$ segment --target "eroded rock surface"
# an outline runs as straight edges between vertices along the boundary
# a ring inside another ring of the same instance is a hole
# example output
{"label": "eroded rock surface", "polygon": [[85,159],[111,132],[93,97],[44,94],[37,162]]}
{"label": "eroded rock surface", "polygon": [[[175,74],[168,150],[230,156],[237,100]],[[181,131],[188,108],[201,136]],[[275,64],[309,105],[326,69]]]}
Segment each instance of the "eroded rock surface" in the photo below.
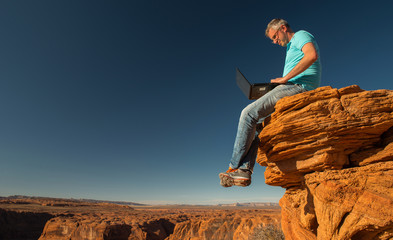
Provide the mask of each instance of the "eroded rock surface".
{"label": "eroded rock surface", "polygon": [[234,239],[239,240],[248,240],[251,235],[258,226],[274,225],[279,227],[280,223],[280,217],[276,210],[262,210],[264,211],[256,210],[239,210],[237,211],[229,211],[222,213],[217,212],[201,219],[195,218],[185,222],[176,225],[173,234],[169,236],[166,240],[192,239],[193,240],[230,240]]}
{"label": "eroded rock surface", "polygon": [[49,220],[39,240],[55,239],[62,240],[75,239],[108,240],[112,239],[139,240],[177,240],[182,239],[205,240],[218,240],[227,239],[248,240],[248,237],[257,226],[269,224],[279,226],[281,217],[278,209],[274,210],[209,210],[196,209],[187,211],[171,210],[144,210],[142,214],[140,211],[124,213],[117,212],[113,215],[108,213],[100,214],[79,214],[72,216],[60,216]]}
{"label": "eroded rock surface", "polygon": [[286,192],[280,203],[282,210],[282,226],[287,240],[296,239],[302,240],[313,239],[327,240],[336,239],[393,239],[393,99],[393,91],[387,90],[364,91],[357,86],[351,86],[341,89],[334,89],[330,87],[324,87],[308,92],[285,98],[279,101],[270,121],[260,134],[261,142],[257,162],[266,167],[265,176],[267,184],[287,188]]}

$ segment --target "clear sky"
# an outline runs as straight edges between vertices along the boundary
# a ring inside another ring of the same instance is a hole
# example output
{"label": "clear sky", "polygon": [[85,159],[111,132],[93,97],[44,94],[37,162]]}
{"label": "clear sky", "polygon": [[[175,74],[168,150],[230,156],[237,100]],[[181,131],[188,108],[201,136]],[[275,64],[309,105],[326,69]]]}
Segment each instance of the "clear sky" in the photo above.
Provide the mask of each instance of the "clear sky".
{"label": "clear sky", "polygon": [[355,84],[366,90],[381,89],[393,89],[392,68],[393,16],[393,1],[259,1],[172,0],[104,1],[73,0],[61,1],[0,1],[0,196],[19,195],[130,201],[146,203],[172,203],[205,204],[240,202],[277,202],[285,192],[282,188],[267,186],[264,182],[263,167],[256,165],[251,186],[247,188],[224,188],[219,185],[218,173],[226,170],[231,154],[240,112],[249,102],[235,84],[235,67],[239,67],[251,82],[263,82],[281,76],[286,49],[274,44],[264,36],[265,27],[270,20],[277,17],[286,19],[295,31],[303,29],[313,33],[319,45],[323,69],[322,85],[338,88]]}

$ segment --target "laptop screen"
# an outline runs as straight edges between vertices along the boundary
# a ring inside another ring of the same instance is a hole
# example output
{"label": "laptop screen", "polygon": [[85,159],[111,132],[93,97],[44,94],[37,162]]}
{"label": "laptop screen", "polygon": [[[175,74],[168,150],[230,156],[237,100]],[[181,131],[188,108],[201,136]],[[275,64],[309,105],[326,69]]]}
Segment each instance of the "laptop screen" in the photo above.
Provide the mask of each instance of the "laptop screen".
{"label": "laptop screen", "polygon": [[238,86],[244,94],[248,97],[249,97],[251,89],[251,85],[248,81],[240,71],[237,67],[236,70],[236,82]]}
{"label": "laptop screen", "polygon": [[236,81],[238,86],[248,99],[253,100],[257,99],[264,95],[280,84],[274,83],[262,83],[250,84],[250,83],[244,76],[237,67],[236,69]]}

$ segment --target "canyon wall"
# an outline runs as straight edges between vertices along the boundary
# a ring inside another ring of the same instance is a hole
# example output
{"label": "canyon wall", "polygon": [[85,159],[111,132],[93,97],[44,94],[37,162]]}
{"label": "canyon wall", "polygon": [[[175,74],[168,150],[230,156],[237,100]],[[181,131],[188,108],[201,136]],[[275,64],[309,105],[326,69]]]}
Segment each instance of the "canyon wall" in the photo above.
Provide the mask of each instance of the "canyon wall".
{"label": "canyon wall", "polygon": [[176,224],[173,234],[169,236],[166,240],[222,240],[230,240],[234,239],[239,240],[251,240],[251,236],[258,227],[272,225],[280,229],[280,217],[277,211],[267,211],[240,210],[235,212],[231,211],[217,216],[212,215],[203,219],[192,219],[192,220]]}
{"label": "canyon wall", "polygon": [[[180,213],[177,211],[167,211],[160,213],[156,213],[155,217],[151,219],[138,213],[135,215],[128,214],[124,215],[118,213],[115,215],[101,214],[88,214],[69,216],[59,216],[48,221],[39,240],[48,240],[52,239],[61,240],[77,239],[94,240],[172,240],[184,240],[188,239],[197,240],[248,240],[254,229],[259,226],[264,225],[272,225],[279,226],[281,218],[278,209],[270,211],[268,210],[254,210],[220,211],[211,210],[205,211],[200,211],[196,210],[185,213]],[[166,217],[159,218],[159,215],[166,215]]]}
{"label": "canyon wall", "polygon": [[148,239],[155,240],[163,240],[173,232],[174,223],[167,219],[148,220],[145,222],[137,217],[133,220],[128,216],[120,215],[114,216],[109,215],[91,214],[87,213],[82,215],[58,216],[48,221],[39,240],[50,240],[54,239],[59,240],[79,239],[90,240],[125,240],[129,239],[138,240],[144,240]]}
{"label": "canyon wall", "polygon": [[321,240],[372,239],[393,239],[393,91],[387,90],[364,91],[355,85],[340,89],[325,87],[282,99],[276,104],[276,110],[260,135],[261,142],[257,162],[266,167],[265,178],[267,184],[286,188],[286,193],[280,201],[282,211],[282,226],[287,240],[300,240],[317,239]]}

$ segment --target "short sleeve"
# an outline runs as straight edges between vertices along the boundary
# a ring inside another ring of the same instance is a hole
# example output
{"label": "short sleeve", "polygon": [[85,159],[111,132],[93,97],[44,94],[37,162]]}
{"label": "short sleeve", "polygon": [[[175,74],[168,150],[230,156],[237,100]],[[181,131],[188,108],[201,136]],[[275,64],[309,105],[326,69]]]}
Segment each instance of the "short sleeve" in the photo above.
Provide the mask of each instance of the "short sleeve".
{"label": "short sleeve", "polygon": [[312,35],[309,33],[305,31],[299,31],[296,37],[294,44],[298,49],[302,49],[305,44],[311,42],[313,42],[314,39]]}

